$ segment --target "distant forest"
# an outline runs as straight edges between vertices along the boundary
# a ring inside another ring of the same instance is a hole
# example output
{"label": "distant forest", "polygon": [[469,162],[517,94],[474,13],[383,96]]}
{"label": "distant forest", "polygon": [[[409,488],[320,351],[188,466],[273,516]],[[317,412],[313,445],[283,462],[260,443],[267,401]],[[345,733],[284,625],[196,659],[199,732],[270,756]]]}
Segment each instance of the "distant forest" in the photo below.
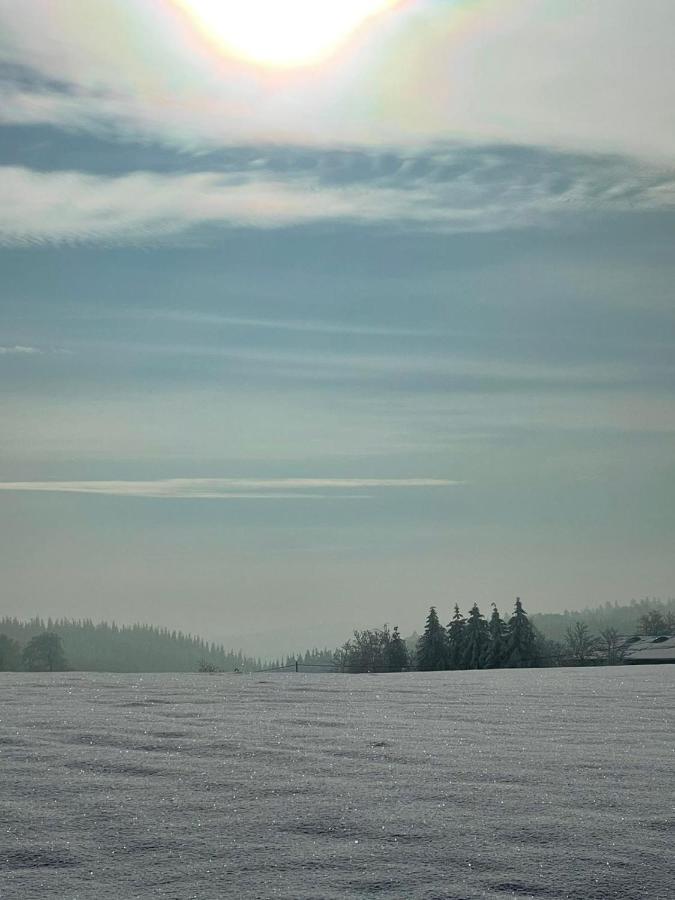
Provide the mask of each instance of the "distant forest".
{"label": "distant forest", "polygon": [[[640,635],[675,633],[675,599],[661,600],[648,598],[623,606],[608,604],[599,608],[556,614],[535,614],[529,617],[518,598],[512,611],[503,619],[494,603],[487,620],[475,603],[464,616],[456,604],[448,625],[443,624],[435,607],[430,608],[423,633],[402,638],[397,627],[392,630],[386,625],[380,628],[353,631],[352,637],[336,650],[316,650],[295,656],[300,671],[306,666],[315,671],[323,667],[345,672],[393,672],[407,670],[434,670],[576,665],[621,663],[626,647]],[[288,657],[285,668],[294,668],[294,657]]]}
{"label": "distant forest", "polygon": [[246,672],[268,669],[296,669],[300,671],[398,671],[409,669],[479,668],[584,663],[603,656],[609,662],[621,660],[620,646],[634,635],[675,632],[675,600],[644,599],[625,606],[608,604],[575,612],[526,614],[518,602],[513,613],[503,620],[494,605],[489,619],[485,619],[475,603],[465,618],[457,606],[446,627],[432,607],[423,634],[403,638],[396,627],[357,631],[341,647],[307,650],[274,660],[254,658],[183,632],[145,625],[128,626],[82,620],[33,618],[29,622],[7,617],[0,619],[0,670],[70,670],[112,672]]}
{"label": "distant forest", "polygon": [[671,629],[675,629],[675,598],[663,600],[651,597],[639,600],[633,600],[628,606],[608,603],[596,608],[586,608],[579,611],[565,611],[561,613],[535,613],[531,615],[532,624],[549,640],[563,641],[568,628],[578,622],[585,624],[592,633],[597,634],[607,628],[615,628],[621,635],[630,636],[643,633],[643,617],[652,611],[660,612],[666,621],[670,619]]}
{"label": "distant forest", "polygon": [[[91,620],[49,619],[34,618],[29,621],[21,621],[15,618],[2,618],[0,622],[0,670],[21,668],[23,652],[32,640],[44,633],[56,634],[60,639],[67,669],[84,671],[129,672],[195,672],[202,666],[211,666],[222,671],[249,671],[262,668],[264,664],[261,660],[247,656],[183,632],[139,624],[128,626],[104,623],[95,623]],[[10,654],[12,665],[7,665]]]}

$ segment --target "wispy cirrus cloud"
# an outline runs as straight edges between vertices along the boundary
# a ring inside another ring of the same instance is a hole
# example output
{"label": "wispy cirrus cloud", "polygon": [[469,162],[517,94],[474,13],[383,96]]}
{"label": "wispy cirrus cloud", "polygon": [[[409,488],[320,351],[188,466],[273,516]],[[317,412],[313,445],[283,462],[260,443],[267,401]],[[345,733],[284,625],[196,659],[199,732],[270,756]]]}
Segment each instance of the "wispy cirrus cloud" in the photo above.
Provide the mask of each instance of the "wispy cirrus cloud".
{"label": "wispy cirrus cloud", "polygon": [[18,344],[12,345],[0,345],[0,356],[34,357],[51,356],[61,356],[66,357],[72,355],[73,351],[67,348],[50,346],[38,346]]}
{"label": "wispy cirrus cloud", "polygon": [[241,478],[178,478],[147,481],[50,481],[0,482],[0,492],[35,492],[88,494],[156,499],[282,500],[368,499],[368,494],[350,492],[374,489],[447,488],[462,483],[444,479],[416,478],[385,479],[365,478],[281,478],[269,479]]}
{"label": "wispy cirrus cloud", "polygon": [[258,318],[232,316],[188,310],[142,309],[115,310],[114,317],[127,317],[133,319],[153,321],[163,321],[181,324],[230,327],[255,331],[276,331],[326,335],[351,335],[369,337],[433,337],[439,335],[439,329],[377,325],[330,321]]}
{"label": "wispy cirrus cloud", "polygon": [[575,211],[602,212],[675,208],[675,178],[671,171],[653,167],[637,167],[618,159],[573,159],[561,167],[561,159],[547,154],[518,163],[508,154],[477,148],[471,153],[450,150],[430,156],[406,157],[359,156],[359,165],[352,165],[349,153],[327,161],[310,172],[305,161],[290,156],[284,159],[254,159],[226,171],[168,172],[139,171],[115,177],[75,171],[39,171],[20,166],[0,167],[0,244],[9,245],[52,243],[130,243],[171,239],[205,227],[273,228],[318,223],[376,224],[450,233],[476,233],[548,224]]}
{"label": "wispy cirrus cloud", "polygon": [[14,345],[12,346],[0,346],[0,356],[10,356],[8,355],[25,356],[38,355],[43,352],[37,347],[21,345]]}

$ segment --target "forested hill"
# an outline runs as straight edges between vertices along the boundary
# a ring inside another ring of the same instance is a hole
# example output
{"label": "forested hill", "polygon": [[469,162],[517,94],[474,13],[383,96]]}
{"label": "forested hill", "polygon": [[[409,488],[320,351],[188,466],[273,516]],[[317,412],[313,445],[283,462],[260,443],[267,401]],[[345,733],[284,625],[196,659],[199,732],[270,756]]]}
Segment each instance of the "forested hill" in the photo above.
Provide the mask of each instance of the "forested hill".
{"label": "forested hill", "polygon": [[0,622],[0,633],[24,646],[34,637],[47,631],[60,635],[68,668],[72,670],[118,672],[196,672],[202,661],[224,671],[250,671],[262,668],[261,660],[248,657],[192,635],[145,625],[119,626],[113,623],[95,623],[91,620],[47,619],[36,618],[25,622],[14,618],[2,618]]}
{"label": "forested hill", "polygon": [[533,613],[530,617],[532,624],[547,638],[558,641],[564,641],[566,630],[577,622],[583,622],[593,634],[597,634],[609,627],[615,629],[624,636],[635,635],[641,632],[640,620],[649,612],[657,611],[667,616],[675,616],[675,599],[662,600],[646,598],[641,600],[633,600],[630,605],[607,604],[603,606],[574,611],[565,610],[561,613]]}

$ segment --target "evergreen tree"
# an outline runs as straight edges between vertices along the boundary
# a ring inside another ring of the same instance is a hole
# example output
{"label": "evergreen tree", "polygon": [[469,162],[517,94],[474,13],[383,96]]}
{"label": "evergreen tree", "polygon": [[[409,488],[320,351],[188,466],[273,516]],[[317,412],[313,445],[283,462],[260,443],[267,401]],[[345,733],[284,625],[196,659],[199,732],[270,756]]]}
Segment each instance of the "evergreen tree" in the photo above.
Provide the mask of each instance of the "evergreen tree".
{"label": "evergreen tree", "polygon": [[507,642],[507,626],[501,618],[497,606],[493,603],[493,611],[488,626],[488,642],[483,661],[483,667],[488,668],[498,668],[502,666],[506,652]]}
{"label": "evergreen tree", "polygon": [[508,633],[506,645],[505,665],[509,667],[526,667],[538,665],[538,653],[535,632],[521,603],[520,598],[516,598],[514,613],[508,623]]}
{"label": "evergreen tree", "polygon": [[418,641],[417,650],[417,668],[422,671],[433,671],[444,670],[447,665],[447,642],[446,631],[440,623],[435,607],[432,606],[427,617],[425,631]]}
{"label": "evergreen tree", "polygon": [[448,668],[455,670],[463,667],[463,661],[464,634],[466,625],[464,617],[461,614],[457,603],[454,608],[454,614],[447,628],[448,660]]}
{"label": "evergreen tree", "polygon": [[23,662],[26,669],[30,671],[63,671],[66,667],[66,662],[60,637],[55,632],[45,632],[31,639],[23,651]]}
{"label": "evergreen tree", "polygon": [[385,661],[388,672],[400,672],[408,668],[409,664],[409,654],[405,643],[401,637],[397,626],[395,626],[392,633],[391,638],[385,650]]}
{"label": "evergreen tree", "polygon": [[483,660],[488,644],[488,626],[477,605],[475,602],[469,613],[464,632],[462,660],[464,669],[478,669],[482,667]]}

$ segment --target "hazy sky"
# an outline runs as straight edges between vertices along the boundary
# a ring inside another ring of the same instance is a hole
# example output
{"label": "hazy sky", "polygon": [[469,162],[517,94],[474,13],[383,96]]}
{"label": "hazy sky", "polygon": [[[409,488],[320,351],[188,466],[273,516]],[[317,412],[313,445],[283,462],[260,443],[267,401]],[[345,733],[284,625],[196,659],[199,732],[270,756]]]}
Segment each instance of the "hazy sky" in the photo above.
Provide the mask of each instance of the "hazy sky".
{"label": "hazy sky", "polygon": [[397,622],[405,633],[421,625],[431,602],[448,618],[452,603],[510,606],[517,593],[531,612],[673,594],[675,587],[675,76],[672,58],[673,0],[342,0],[215,3],[201,0],[0,0],[0,614],[89,616],[186,628],[259,653],[345,640],[352,628]]}

